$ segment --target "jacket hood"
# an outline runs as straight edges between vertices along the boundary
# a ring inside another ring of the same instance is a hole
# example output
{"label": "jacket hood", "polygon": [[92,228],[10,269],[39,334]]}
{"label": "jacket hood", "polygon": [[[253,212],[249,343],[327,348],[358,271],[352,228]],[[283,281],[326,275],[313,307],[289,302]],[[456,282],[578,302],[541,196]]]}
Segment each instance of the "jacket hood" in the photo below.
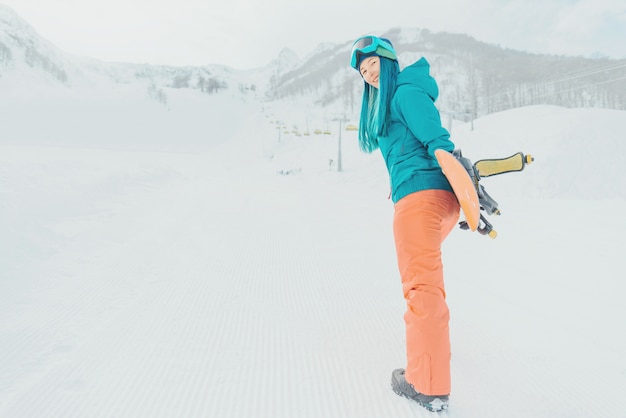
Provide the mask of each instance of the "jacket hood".
{"label": "jacket hood", "polygon": [[398,74],[397,83],[397,87],[404,85],[411,85],[419,88],[425,91],[431,98],[434,102],[438,98],[439,90],[435,80],[429,73],[430,69],[430,65],[426,59],[422,57],[420,60],[405,68]]}

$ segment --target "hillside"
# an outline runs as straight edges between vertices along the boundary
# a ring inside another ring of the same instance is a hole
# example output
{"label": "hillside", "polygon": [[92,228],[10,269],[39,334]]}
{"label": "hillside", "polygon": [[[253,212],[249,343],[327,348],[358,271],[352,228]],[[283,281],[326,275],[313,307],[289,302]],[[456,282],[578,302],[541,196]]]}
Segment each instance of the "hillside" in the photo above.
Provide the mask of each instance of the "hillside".
{"label": "hillside", "polygon": [[[379,35],[390,39],[399,53],[401,68],[424,56],[431,62],[431,70],[440,85],[440,99],[438,105],[443,112],[457,119],[468,121],[472,118],[517,107],[539,104],[549,104],[567,107],[599,107],[625,110],[626,106],[626,60],[597,59],[533,54],[507,49],[477,41],[467,35],[446,33],[434,33],[426,29],[396,28]],[[314,96],[318,105],[327,106],[334,104],[348,114],[354,114],[359,108],[362,82],[353,70],[346,65],[349,60],[351,40],[338,46],[317,51],[308,57],[302,66],[284,75],[270,92],[271,97]]]}
{"label": "hillside", "polygon": [[[215,108],[230,109],[221,115],[237,129],[219,132],[190,153],[193,137],[159,132],[160,144],[148,142],[138,149],[128,132],[140,132],[144,121],[129,120],[115,147],[97,125],[84,124],[67,133],[57,126],[39,139],[47,144],[7,140],[20,132],[4,131],[0,143],[0,231],[0,416],[13,418],[198,417],[336,418],[428,417],[433,415],[393,393],[389,387],[390,371],[405,364],[402,292],[396,267],[391,225],[393,211],[385,169],[379,155],[359,152],[354,131],[343,131],[343,172],[328,163],[337,156],[337,136],[277,135],[267,112],[288,116],[305,105],[295,100],[286,108],[232,99],[221,93],[213,96]],[[619,330],[626,312],[620,262],[626,225],[623,215],[626,195],[600,195],[624,177],[622,138],[609,137],[611,152],[589,157],[589,132],[602,125],[594,141],[624,129],[624,111],[537,106],[502,112],[478,119],[472,132],[465,124],[455,126],[455,141],[473,157],[501,156],[520,149],[535,155],[537,160],[524,171],[487,179],[483,182],[500,204],[503,215],[491,220],[499,234],[496,240],[455,228],[445,244],[446,290],[451,311],[453,391],[449,410],[439,416],[454,418],[617,418],[624,409],[626,337]],[[205,121],[172,110],[159,115],[179,132],[203,132]],[[55,106],[43,104],[28,115],[36,121]],[[610,169],[616,169],[616,180],[596,181]],[[182,97],[171,103],[174,108],[182,105]]]}
{"label": "hillside", "polygon": [[[29,86],[44,83],[58,86],[58,94],[63,95],[69,88],[93,98],[102,92],[92,88],[106,82],[111,84],[107,90],[124,89],[128,84],[142,89],[148,97],[166,107],[173,90],[191,90],[210,95],[225,91],[238,95],[253,95],[270,101],[305,98],[316,106],[325,108],[328,113],[341,113],[355,119],[359,106],[362,81],[348,65],[351,41],[321,44],[302,60],[288,49],[262,67],[254,70],[240,71],[219,65],[196,67],[178,67],[131,63],[110,63],[66,54],[39,36],[36,30],[7,7],[0,5],[0,84],[4,97],[18,100],[31,95]],[[408,28],[394,28],[380,35],[390,38],[399,52],[401,67],[424,55],[431,63],[433,75],[437,78],[441,93],[438,106],[446,117],[467,121],[480,116],[521,106],[548,104],[566,107],[593,107],[626,110],[626,60],[597,59],[531,54],[482,43],[466,35],[446,33],[434,33],[426,29]]]}

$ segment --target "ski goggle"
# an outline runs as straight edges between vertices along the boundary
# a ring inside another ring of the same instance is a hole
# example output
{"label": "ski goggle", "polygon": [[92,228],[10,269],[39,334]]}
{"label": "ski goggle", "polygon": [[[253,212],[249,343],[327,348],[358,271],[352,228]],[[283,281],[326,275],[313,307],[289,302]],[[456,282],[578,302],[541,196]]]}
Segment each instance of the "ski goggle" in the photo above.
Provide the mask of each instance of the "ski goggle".
{"label": "ski goggle", "polygon": [[351,66],[359,72],[358,65],[362,56],[374,53],[380,56],[391,59],[396,60],[397,56],[396,51],[388,41],[374,36],[365,36],[356,40],[353,45],[351,59]]}

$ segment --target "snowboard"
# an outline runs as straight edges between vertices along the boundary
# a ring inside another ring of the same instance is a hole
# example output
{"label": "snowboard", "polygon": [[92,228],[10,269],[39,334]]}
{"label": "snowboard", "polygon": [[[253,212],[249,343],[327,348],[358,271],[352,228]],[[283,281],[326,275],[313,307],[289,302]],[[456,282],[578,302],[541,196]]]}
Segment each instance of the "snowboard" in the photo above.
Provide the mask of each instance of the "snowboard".
{"label": "snowboard", "polygon": [[444,174],[450,183],[460,205],[470,230],[475,232],[478,227],[480,219],[480,206],[476,186],[465,167],[457,159],[453,154],[442,149],[439,149],[434,152],[438,162]]}

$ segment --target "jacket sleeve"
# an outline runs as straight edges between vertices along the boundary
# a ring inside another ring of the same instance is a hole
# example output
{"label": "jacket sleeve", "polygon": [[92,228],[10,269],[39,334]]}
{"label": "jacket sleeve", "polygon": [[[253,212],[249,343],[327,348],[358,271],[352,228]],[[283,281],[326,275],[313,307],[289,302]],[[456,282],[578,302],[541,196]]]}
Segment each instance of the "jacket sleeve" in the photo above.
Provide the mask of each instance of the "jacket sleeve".
{"label": "jacket sleeve", "polygon": [[399,118],[419,141],[422,142],[431,157],[436,159],[434,152],[438,149],[443,149],[452,153],[455,147],[454,143],[450,140],[450,133],[442,126],[439,113],[432,100],[425,91],[417,87],[405,87],[398,90],[396,94]]}

